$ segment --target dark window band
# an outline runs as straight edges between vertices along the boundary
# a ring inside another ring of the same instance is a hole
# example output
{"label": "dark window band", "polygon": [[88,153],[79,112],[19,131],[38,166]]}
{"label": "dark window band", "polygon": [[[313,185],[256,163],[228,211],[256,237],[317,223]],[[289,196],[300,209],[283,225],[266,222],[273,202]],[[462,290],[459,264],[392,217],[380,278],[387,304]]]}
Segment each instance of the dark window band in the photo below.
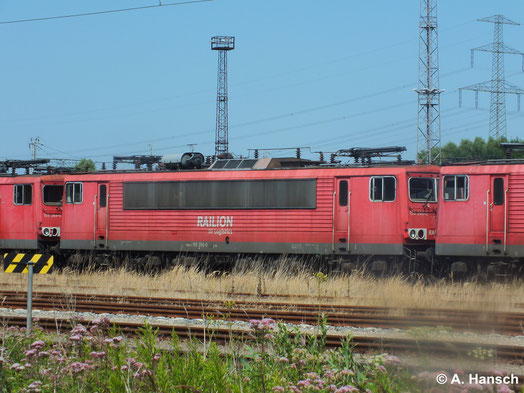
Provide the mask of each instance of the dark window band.
{"label": "dark window band", "polygon": [[123,187],[123,209],[148,210],[194,209],[316,209],[316,179],[294,179],[292,180],[260,180],[238,181],[189,181],[167,182],[124,182]]}

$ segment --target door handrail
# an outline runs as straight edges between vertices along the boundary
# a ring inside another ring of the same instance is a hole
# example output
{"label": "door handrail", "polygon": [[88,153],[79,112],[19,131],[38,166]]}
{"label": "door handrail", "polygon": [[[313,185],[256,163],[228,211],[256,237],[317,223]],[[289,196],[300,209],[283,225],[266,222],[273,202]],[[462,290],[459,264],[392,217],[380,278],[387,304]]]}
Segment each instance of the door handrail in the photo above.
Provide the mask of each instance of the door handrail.
{"label": "door handrail", "polygon": [[333,210],[332,229],[332,252],[335,252],[335,213],[336,195],[336,189],[333,193]]}
{"label": "door handrail", "polygon": [[504,250],[503,248],[504,253],[506,253],[507,233],[507,220],[508,198],[507,200],[508,189],[505,190],[504,199]]}
{"label": "door handrail", "polygon": [[350,219],[351,201],[351,191],[349,191],[348,194],[348,221],[347,240],[347,251],[350,252]]}
{"label": "door handrail", "polygon": [[488,188],[487,192],[486,205],[486,253],[488,253],[489,235],[489,226],[490,206],[490,201],[489,199],[490,191]]}

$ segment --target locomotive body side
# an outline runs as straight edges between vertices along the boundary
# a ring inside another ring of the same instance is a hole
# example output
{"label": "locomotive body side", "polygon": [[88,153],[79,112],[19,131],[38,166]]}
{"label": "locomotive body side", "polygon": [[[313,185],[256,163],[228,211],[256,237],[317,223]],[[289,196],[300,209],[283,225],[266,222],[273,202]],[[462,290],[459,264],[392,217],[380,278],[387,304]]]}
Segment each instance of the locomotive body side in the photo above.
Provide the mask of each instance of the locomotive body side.
{"label": "locomotive body side", "polygon": [[[423,228],[426,234],[434,227],[435,215],[422,213],[424,203],[410,201],[408,196],[407,167],[376,167],[372,168],[334,168],[165,172],[76,175],[66,176],[66,196],[61,235],[61,248],[66,249],[161,252],[248,253],[343,255],[402,255],[404,246],[415,241],[409,238],[408,227]],[[409,172],[423,177],[429,168],[410,168]],[[427,236],[414,242],[419,245],[432,241]],[[417,207],[420,211],[410,215],[411,206]],[[431,168],[433,177],[439,172]]]}
{"label": "locomotive body side", "polygon": [[476,165],[443,167],[441,173],[442,191],[438,219],[438,232],[436,240],[436,254],[442,256],[471,257],[483,257],[487,260],[506,258],[524,258],[524,165],[514,164],[512,165]]}

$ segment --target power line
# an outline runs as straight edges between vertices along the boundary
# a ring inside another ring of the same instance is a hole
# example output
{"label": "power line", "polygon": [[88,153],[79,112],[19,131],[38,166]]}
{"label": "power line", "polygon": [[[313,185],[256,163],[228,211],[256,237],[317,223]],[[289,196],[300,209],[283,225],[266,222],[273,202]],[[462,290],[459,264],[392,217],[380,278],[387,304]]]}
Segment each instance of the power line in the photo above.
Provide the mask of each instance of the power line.
{"label": "power line", "polygon": [[190,4],[215,1],[213,0],[192,0],[188,1],[173,3],[168,3],[162,4],[160,1],[159,4],[138,7],[119,9],[99,11],[85,13],[73,14],[57,16],[34,18],[28,19],[24,19],[5,21],[0,21],[0,24],[9,24],[42,21],[70,18],[79,17],[90,16],[113,13],[132,11],[154,8],[170,6],[186,5]]}

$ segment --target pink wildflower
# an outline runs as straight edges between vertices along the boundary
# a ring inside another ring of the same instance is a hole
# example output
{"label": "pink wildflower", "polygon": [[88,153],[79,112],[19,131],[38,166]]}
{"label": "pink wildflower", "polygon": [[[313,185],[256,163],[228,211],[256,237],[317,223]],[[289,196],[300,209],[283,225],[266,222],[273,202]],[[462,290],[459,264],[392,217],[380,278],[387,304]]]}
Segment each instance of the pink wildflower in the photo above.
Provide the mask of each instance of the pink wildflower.
{"label": "pink wildflower", "polygon": [[41,357],[45,357],[49,356],[49,352],[47,351],[42,351],[38,353],[38,356]]}
{"label": "pink wildflower", "polygon": [[275,321],[273,319],[269,318],[265,318],[261,320],[261,324],[265,326],[269,326],[271,327],[274,323],[275,325]]}
{"label": "pink wildflower", "polygon": [[127,369],[130,368],[126,365],[122,365],[124,366],[121,366],[120,370],[123,371],[129,370]]}
{"label": "pink wildflower", "polygon": [[106,352],[102,351],[101,352],[91,351],[89,355],[94,358],[103,358],[106,354]]}
{"label": "pink wildflower", "polygon": [[479,392],[483,391],[483,386],[479,384],[468,384],[464,386],[469,390],[467,391],[479,391]]}
{"label": "pink wildflower", "polygon": [[348,369],[344,369],[339,372],[339,375],[344,376],[354,376],[354,372]]}
{"label": "pink wildflower", "polygon": [[288,386],[288,389],[292,391],[294,393],[302,393],[302,391],[300,389],[293,385],[289,385],[291,386]]}
{"label": "pink wildflower", "polygon": [[27,391],[30,392],[38,393],[42,391],[40,388],[40,387],[42,384],[42,382],[40,381],[34,381],[28,386]]}
{"label": "pink wildflower", "polygon": [[358,390],[358,389],[350,385],[346,385],[336,390],[335,393],[348,393],[357,392]]}
{"label": "pink wildflower", "polygon": [[94,367],[86,362],[87,363],[78,362],[74,362],[69,366],[73,373],[79,373],[86,370],[90,370],[94,369]]}
{"label": "pink wildflower", "polygon": [[41,340],[37,340],[31,344],[31,348],[37,349],[38,350],[42,349],[45,345],[45,342]]}
{"label": "pink wildflower", "polygon": [[285,357],[281,357],[277,360],[281,363],[289,363],[289,360]]}
{"label": "pink wildflower", "polygon": [[26,350],[24,351],[24,355],[29,358],[32,357],[36,356],[37,354],[37,350],[35,349],[29,349],[31,350]]}
{"label": "pink wildflower", "polygon": [[243,378],[243,382],[245,383],[250,382],[250,378],[246,376],[246,377]]}
{"label": "pink wildflower", "polygon": [[384,360],[386,365],[399,364],[401,363],[401,360],[396,356],[390,355],[386,355]]}
{"label": "pink wildflower", "polygon": [[146,366],[142,363],[140,362],[136,362],[132,364],[133,368],[137,370],[139,370],[145,367]]}
{"label": "pink wildflower", "polygon": [[311,386],[311,379],[307,378],[309,379],[299,381],[297,384],[298,387],[307,387]]}
{"label": "pink wildflower", "polygon": [[74,334],[69,337],[69,339],[72,341],[79,341],[84,337],[80,334]]}
{"label": "pink wildflower", "polygon": [[318,385],[318,386],[322,388],[324,386],[325,382],[323,379],[319,378],[318,378],[314,380],[314,383]]}
{"label": "pink wildflower", "polygon": [[310,373],[306,373],[305,376],[311,379],[315,379],[319,378],[318,374],[317,374],[314,372],[308,372]]}
{"label": "pink wildflower", "polygon": [[122,341],[123,337],[121,336],[117,336],[113,338],[113,342],[118,343]]}
{"label": "pink wildflower", "polygon": [[333,379],[335,376],[333,372],[329,370],[324,373],[324,378],[327,379]]}
{"label": "pink wildflower", "polygon": [[252,329],[258,329],[260,324],[260,320],[251,319],[253,320],[249,320],[249,322],[251,326]]}
{"label": "pink wildflower", "polygon": [[270,330],[273,326],[275,322],[273,319],[267,318],[265,318],[261,320],[250,320],[249,323],[251,324],[251,328],[257,330]]}
{"label": "pink wildflower", "polygon": [[506,385],[498,385],[497,388],[497,393],[513,393],[511,389]]}
{"label": "pink wildflower", "polygon": [[159,354],[161,353],[158,353],[153,356],[153,361],[157,361],[159,360],[161,355]]}
{"label": "pink wildflower", "polygon": [[71,331],[72,334],[86,334],[87,332],[87,331],[86,327],[80,324],[76,325]]}
{"label": "pink wildflower", "polygon": [[275,392],[285,392],[285,388],[281,386],[276,386],[271,389]]}

